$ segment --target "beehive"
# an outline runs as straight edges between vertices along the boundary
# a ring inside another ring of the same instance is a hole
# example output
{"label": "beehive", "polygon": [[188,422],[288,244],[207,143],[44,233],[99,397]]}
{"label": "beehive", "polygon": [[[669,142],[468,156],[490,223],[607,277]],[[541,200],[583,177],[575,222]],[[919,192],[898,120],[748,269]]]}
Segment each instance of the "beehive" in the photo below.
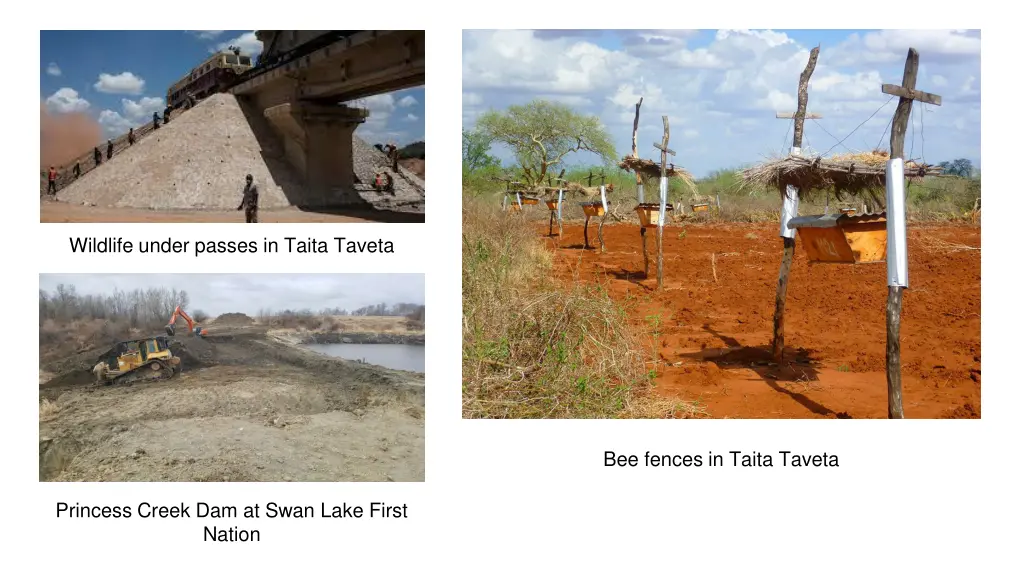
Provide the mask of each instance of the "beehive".
{"label": "beehive", "polygon": [[[645,228],[657,228],[660,204],[656,203],[646,203],[638,205],[635,209],[640,219],[641,226]],[[665,207],[666,213],[673,210],[673,206],[667,203]]]}
{"label": "beehive", "polygon": [[537,197],[522,196],[522,203],[525,207],[525,205],[534,205],[538,204],[539,200]]}
{"label": "beehive", "polygon": [[791,219],[788,225],[790,229],[796,229],[810,262],[835,263],[869,263],[884,262],[886,258],[887,231],[885,213],[856,216],[845,214],[805,216]]}
{"label": "beehive", "polygon": [[692,212],[707,212],[709,209],[709,205],[706,203],[699,204],[695,204],[691,205]]}
{"label": "beehive", "polygon": [[550,211],[556,211],[558,208],[558,201],[557,199],[555,200],[546,200],[546,204]]}
{"label": "beehive", "polygon": [[579,204],[583,208],[584,214],[588,217],[598,217],[603,216],[605,212],[604,205],[599,200],[594,202],[583,202]]}

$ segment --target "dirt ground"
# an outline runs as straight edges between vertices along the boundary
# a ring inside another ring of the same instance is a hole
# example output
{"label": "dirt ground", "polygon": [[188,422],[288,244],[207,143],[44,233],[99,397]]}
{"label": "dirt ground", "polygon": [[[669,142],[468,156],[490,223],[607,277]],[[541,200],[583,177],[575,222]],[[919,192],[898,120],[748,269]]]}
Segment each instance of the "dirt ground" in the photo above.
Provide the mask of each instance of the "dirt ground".
{"label": "dirt ground", "polygon": [[[549,240],[555,255],[555,274],[564,281],[599,282],[628,311],[631,321],[652,339],[651,367],[657,367],[656,393],[668,398],[697,403],[715,418],[886,418],[887,410],[885,306],[887,296],[885,263],[854,265],[810,264],[799,239],[789,281],[785,328],[785,361],[781,367],[772,363],[770,350],[775,296],[782,246],[777,225],[709,224],[664,228],[664,291],[657,292],[655,230],[647,234],[651,259],[650,278],[645,278],[638,225],[605,225],[606,253],[583,249],[582,225],[565,225],[562,241]],[[907,418],[980,418],[981,320],[980,227],[928,225],[909,228],[910,286],[904,293],[901,334],[904,412]],[[591,245],[597,246],[597,228],[590,225]]]}
{"label": "dirt ground", "polygon": [[[131,208],[113,208],[54,202],[45,200],[40,202],[40,222],[72,222],[117,223],[155,222],[172,223],[187,222],[216,223],[246,222],[243,211],[217,210],[151,210]],[[259,210],[259,222],[300,223],[348,222],[424,222],[424,214],[388,212],[356,212],[336,213],[305,211],[295,208],[286,208],[271,210]]]}
{"label": "dirt ground", "polygon": [[59,481],[424,481],[424,376],[323,356],[269,336],[254,327],[233,331],[223,329],[208,338],[178,337],[172,348],[182,360],[183,372],[174,379],[128,386],[98,386],[90,383],[89,354],[81,354],[63,363],[41,367],[40,402],[40,480]]}

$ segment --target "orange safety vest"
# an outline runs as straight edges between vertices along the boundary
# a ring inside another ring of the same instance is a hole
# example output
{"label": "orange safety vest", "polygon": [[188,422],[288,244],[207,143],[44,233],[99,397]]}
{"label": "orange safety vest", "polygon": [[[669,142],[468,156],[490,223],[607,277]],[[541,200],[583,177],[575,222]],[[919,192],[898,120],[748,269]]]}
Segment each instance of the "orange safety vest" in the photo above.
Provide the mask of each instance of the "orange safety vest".
{"label": "orange safety vest", "polygon": [[55,169],[51,168],[48,173],[49,180],[51,181],[55,181],[57,176],[57,173]]}

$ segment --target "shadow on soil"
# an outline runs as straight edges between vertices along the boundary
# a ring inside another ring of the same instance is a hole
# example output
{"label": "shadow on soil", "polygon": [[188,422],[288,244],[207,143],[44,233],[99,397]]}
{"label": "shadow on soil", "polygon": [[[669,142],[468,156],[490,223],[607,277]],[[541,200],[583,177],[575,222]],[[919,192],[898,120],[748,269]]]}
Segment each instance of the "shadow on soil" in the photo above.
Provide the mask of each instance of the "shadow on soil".
{"label": "shadow on soil", "polygon": [[837,412],[813,400],[794,388],[818,381],[818,372],[816,363],[811,357],[811,351],[803,348],[785,348],[783,365],[779,365],[774,362],[770,345],[752,347],[743,345],[736,339],[718,332],[705,323],[701,329],[724,342],[726,348],[708,348],[695,353],[681,354],[682,357],[702,362],[712,362],[722,369],[742,367],[752,370],[774,391],[788,396],[814,414],[842,419],[852,418],[845,412]]}
{"label": "shadow on soil", "polygon": [[649,292],[653,292],[654,289],[641,283],[641,281],[648,279],[648,276],[642,271],[632,271],[621,268],[617,271],[610,271],[607,273],[617,280],[621,280],[629,282]]}

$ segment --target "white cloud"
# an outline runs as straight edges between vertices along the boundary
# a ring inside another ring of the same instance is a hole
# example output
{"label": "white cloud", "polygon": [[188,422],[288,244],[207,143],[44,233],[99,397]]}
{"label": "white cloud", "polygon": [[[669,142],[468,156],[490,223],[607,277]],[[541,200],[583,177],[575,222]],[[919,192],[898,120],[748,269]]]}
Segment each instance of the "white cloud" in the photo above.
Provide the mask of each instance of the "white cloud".
{"label": "white cloud", "polygon": [[591,42],[565,37],[542,39],[529,30],[476,30],[464,32],[464,45],[470,46],[470,50],[463,52],[463,88],[486,88],[513,87],[551,94],[577,94],[594,90],[612,78],[627,76],[634,71],[639,60],[623,52],[605,49]]}
{"label": "white cloud", "polygon": [[98,120],[107,138],[112,138],[127,132],[132,127],[136,124],[116,112],[106,109],[101,111]]}
{"label": "white cloud", "polygon": [[372,115],[374,113],[389,113],[395,109],[396,103],[392,94],[386,93],[355,100],[351,102],[352,105],[370,110]]}
{"label": "white cloud", "polygon": [[[650,143],[661,139],[662,115],[669,117],[678,150],[705,148],[699,155],[685,154],[677,160],[699,176],[712,170],[748,164],[787,147],[792,135],[791,123],[775,119],[775,111],[795,112],[798,80],[817,37],[809,47],[784,32],[739,30],[678,34],[639,30],[579,33],[469,30],[463,32],[463,126],[470,130],[483,109],[500,110],[538,98],[568,102],[578,112],[596,116],[607,127],[619,154],[630,150],[635,103],[643,96],[638,137],[641,154],[656,154]],[[899,82],[908,43],[897,50],[900,37],[871,31],[828,42],[829,34],[821,34],[822,48],[809,88],[809,110],[825,117],[805,125],[805,146],[825,151],[853,132],[841,147],[865,150],[875,146],[896,106],[881,91],[881,84]],[[920,37],[941,46],[926,53],[927,42],[916,46],[921,52],[920,88],[947,95],[941,107],[925,107],[928,159],[968,157],[979,148],[979,125],[969,114],[980,107],[980,57],[969,55],[977,37],[968,32],[941,31]],[[493,152],[509,162],[512,153],[497,145]],[[589,163],[597,160],[581,153],[569,162]],[[955,119],[962,118],[963,132],[956,132]]]}
{"label": "white cloud", "polygon": [[46,98],[45,102],[47,107],[51,112],[61,113],[85,112],[90,106],[89,102],[79,96],[78,92],[68,87],[64,87],[59,89],[53,94]]}
{"label": "white cloud", "polygon": [[154,112],[159,113],[164,109],[164,99],[157,97],[144,97],[136,101],[129,99],[121,99],[122,112],[120,113],[107,109],[101,111],[98,120],[108,138],[114,137],[126,133],[130,127],[136,127],[150,121]]}
{"label": "white cloud", "polygon": [[665,56],[664,61],[673,65],[686,68],[725,68],[728,64],[718,56],[708,51],[707,49],[702,48],[693,51],[685,50],[681,50]]}
{"label": "white cloud", "polygon": [[56,63],[52,62],[47,66],[46,72],[48,75],[58,77],[62,75],[62,72],[59,66]]}
{"label": "white cloud", "polygon": [[413,105],[417,103],[416,99],[410,95],[406,95],[400,99],[397,103],[399,107],[408,107]]}
{"label": "white cloud", "polygon": [[905,61],[910,46],[917,48],[923,62],[960,62],[973,60],[980,57],[981,48],[980,35],[976,31],[931,29],[933,30],[883,30],[862,34],[854,34],[830,51],[827,57],[834,65],[853,66],[875,63],[892,63]]}
{"label": "white cloud", "polygon": [[256,38],[255,32],[246,32],[237,37],[224,42],[220,43],[215,47],[214,51],[221,51],[228,50],[232,45],[240,48],[242,54],[253,55],[260,54],[263,49],[263,45],[261,41]]}
{"label": "white cloud", "polygon": [[142,123],[151,120],[153,112],[161,113],[165,107],[164,99],[159,97],[144,97],[136,101],[126,99],[122,99],[122,107],[124,115],[129,119],[137,123]]}
{"label": "white cloud", "polygon": [[202,40],[211,40],[221,35],[225,31],[221,30],[211,31],[187,31],[188,33],[193,35]]}
{"label": "white cloud", "polygon": [[699,134],[698,130],[692,129],[688,129],[684,130],[683,135],[686,138],[691,139],[695,138],[699,136]]}
{"label": "white cloud", "polygon": [[410,113],[406,116],[405,120],[409,122],[414,122],[418,120],[419,118],[415,115]]}
{"label": "white cloud", "polygon": [[126,71],[116,75],[112,75],[107,73],[101,73],[98,80],[94,85],[94,89],[102,93],[119,94],[141,94],[144,90],[146,81],[130,72]]}

